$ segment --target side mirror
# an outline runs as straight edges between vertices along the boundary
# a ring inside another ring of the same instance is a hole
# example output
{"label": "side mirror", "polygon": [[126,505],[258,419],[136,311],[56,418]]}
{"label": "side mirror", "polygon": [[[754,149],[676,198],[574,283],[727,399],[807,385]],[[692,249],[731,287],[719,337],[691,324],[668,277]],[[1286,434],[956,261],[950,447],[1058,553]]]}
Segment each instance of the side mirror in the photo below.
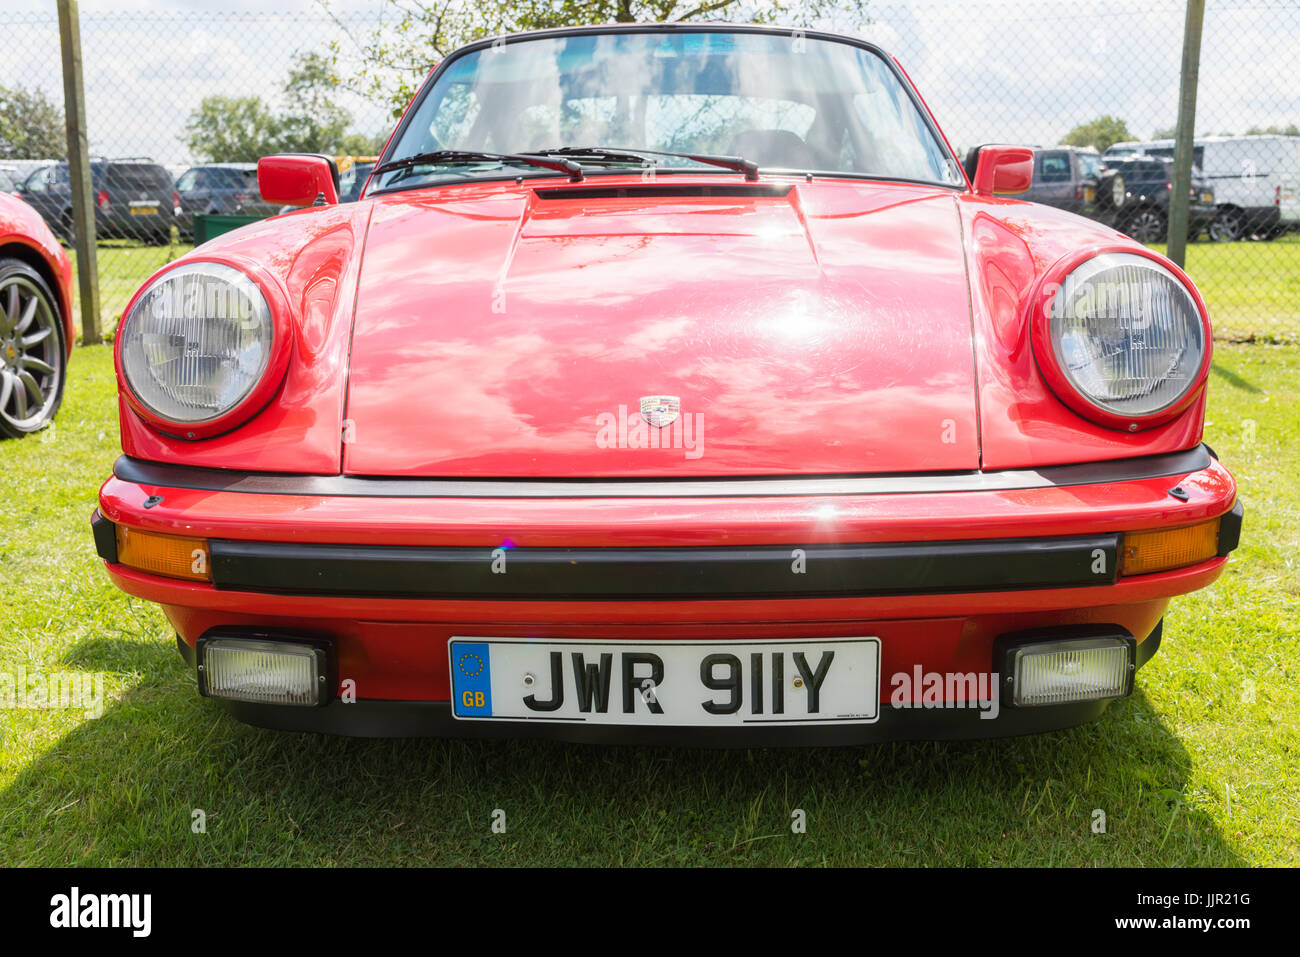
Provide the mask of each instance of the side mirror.
{"label": "side mirror", "polygon": [[1033,152],[1030,148],[1017,146],[992,145],[982,147],[979,151],[972,183],[975,193],[984,196],[992,196],[996,194],[1013,194],[1027,191],[1031,187],[1033,176]]}
{"label": "side mirror", "polygon": [[259,191],[264,202],[273,204],[299,206],[313,206],[320,197],[325,205],[338,204],[339,174],[335,162],[327,157],[314,154],[277,154],[263,157],[258,161],[257,176]]}

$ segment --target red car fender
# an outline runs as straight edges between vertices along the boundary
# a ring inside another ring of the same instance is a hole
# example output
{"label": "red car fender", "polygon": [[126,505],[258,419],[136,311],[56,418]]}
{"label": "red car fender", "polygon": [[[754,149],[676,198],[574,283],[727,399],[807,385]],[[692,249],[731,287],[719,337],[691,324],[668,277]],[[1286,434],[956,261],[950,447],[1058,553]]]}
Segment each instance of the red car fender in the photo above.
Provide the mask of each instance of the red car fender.
{"label": "red car fender", "polygon": [[43,274],[56,297],[64,331],[64,346],[69,359],[76,339],[76,335],[72,304],[72,285],[73,269],[70,258],[38,212],[20,199],[0,193],[0,255],[9,255],[23,260]]}

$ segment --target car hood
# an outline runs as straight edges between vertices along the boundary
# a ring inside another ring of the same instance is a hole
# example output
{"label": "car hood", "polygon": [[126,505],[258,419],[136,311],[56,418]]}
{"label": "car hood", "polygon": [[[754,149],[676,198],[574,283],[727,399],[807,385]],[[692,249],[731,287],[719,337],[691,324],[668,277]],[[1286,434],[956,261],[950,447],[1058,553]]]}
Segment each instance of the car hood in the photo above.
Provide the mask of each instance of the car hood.
{"label": "car hood", "polygon": [[594,176],[577,189],[472,186],[375,198],[355,304],[344,434],[344,472],[365,475],[595,477],[815,474],[978,469],[979,465],[971,314],[959,219],[952,191],[901,184],[826,184],[778,180],[717,190],[718,179],[669,179],[612,187]]}

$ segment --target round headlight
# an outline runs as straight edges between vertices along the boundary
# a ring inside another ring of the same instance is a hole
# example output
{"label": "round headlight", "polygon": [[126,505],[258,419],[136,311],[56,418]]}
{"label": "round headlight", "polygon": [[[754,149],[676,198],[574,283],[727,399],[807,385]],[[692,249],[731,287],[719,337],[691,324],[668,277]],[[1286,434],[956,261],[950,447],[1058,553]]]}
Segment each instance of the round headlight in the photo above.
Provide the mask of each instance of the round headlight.
{"label": "round headlight", "polygon": [[1208,347],[1207,327],[1197,303],[1183,281],[1153,259],[1132,253],[1105,253],[1091,258],[1069,272],[1046,307],[1048,339],[1054,365],[1070,389],[1082,397],[1093,410],[1124,421],[1104,423],[1133,428],[1167,412],[1176,411],[1203,379]]}
{"label": "round headlight", "polygon": [[239,269],[213,262],[197,262],[171,269],[147,287],[124,319],[120,357],[124,379],[137,402],[158,418],[181,425],[198,425],[220,419],[247,399],[264,376],[271,359],[275,336],[272,313],[259,286]]}

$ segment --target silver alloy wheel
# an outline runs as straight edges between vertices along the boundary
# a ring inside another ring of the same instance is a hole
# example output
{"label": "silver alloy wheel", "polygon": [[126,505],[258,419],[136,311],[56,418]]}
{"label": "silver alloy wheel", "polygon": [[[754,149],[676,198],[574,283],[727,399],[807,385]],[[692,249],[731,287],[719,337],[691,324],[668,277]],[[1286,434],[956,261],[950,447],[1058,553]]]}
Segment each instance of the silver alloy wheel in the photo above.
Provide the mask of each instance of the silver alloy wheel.
{"label": "silver alloy wheel", "polygon": [[1164,237],[1164,218],[1157,212],[1148,208],[1140,211],[1131,218],[1125,232],[1133,238],[1143,243],[1160,242]]}
{"label": "silver alloy wheel", "polygon": [[1227,242],[1242,239],[1243,225],[1241,216],[1232,209],[1218,214],[1210,224],[1209,232],[1211,239],[1217,242]]}
{"label": "silver alloy wheel", "polygon": [[64,359],[61,330],[58,318],[43,290],[26,276],[19,273],[0,279],[0,432],[14,436],[36,431],[48,424],[61,399]]}

